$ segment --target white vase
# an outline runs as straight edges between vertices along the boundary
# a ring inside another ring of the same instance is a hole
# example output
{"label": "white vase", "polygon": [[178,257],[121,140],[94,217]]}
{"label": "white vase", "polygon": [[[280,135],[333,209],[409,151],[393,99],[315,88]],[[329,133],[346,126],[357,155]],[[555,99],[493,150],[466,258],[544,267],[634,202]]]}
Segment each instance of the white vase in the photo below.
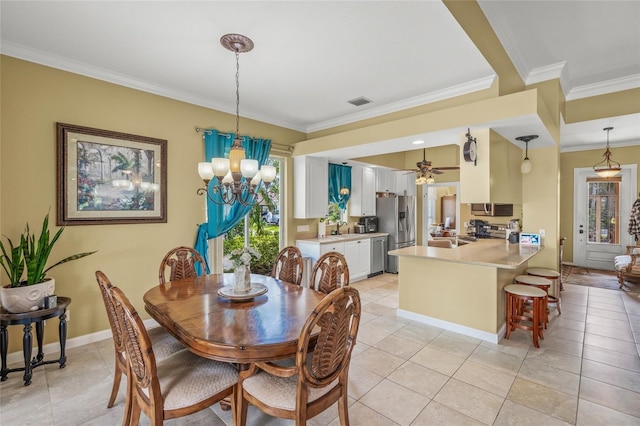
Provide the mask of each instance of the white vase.
{"label": "white vase", "polygon": [[43,302],[45,297],[55,294],[55,280],[51,278],[47,278],[44,282],[37,284],[27,286],[13,287],[0,287],[0,301],[4,310],[13,313],[22,313],[37,310],[43,308]]}
{"label": "white vase", "polygon": [[234,292],[240,294],[249,292],[251,288],[250,269],[249,265],[240,265],[235,268],[234,273]]}

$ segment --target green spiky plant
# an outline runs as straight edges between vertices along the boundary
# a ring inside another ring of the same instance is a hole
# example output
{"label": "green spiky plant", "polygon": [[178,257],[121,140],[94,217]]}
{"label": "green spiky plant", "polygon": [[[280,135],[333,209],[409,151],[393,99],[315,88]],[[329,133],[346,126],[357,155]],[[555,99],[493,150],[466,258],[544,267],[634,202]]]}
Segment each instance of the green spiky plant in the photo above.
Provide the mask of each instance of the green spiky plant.
{"label": "green spiky plant", "polygon": [[[11,240],[7,238],[10,249],[8,252],[0,240],[0,247],[2,254],[0,258],[1,263],[10,280],[9,287],[27,286],[44,282],[46,273],[53,268],[61,264],[88,256],[96,252],[95,251],[76,254],[65,258],[45,269],[50,254],[55,244],[61,235],[65,228],[61,227],[54,235],[51,239],[48,227],[49,221],[49,213],[44,218],[40,235],[36,239],[36,233],[32,234],[28,224],[26,225],[25,232],[20,236],[20,246],[14,246]],[[26,269],[26,280],[21,280],[25,267]]]}

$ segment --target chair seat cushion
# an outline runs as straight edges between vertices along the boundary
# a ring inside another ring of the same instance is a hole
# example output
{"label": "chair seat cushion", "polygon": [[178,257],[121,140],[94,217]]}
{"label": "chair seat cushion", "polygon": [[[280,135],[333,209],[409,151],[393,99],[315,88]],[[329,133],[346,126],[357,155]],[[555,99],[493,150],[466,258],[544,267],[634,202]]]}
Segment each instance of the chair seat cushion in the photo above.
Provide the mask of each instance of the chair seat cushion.
{"label": "chair seat cushion", "polygon": [[238,372],[231,364],[215,361],[198,356],[185,349],[170,356],[157,364],[158,376],[163,397],[165,410],[173,410],[191,405],[204,400],[219,392],[236,384],[238,379]]}
{"label": "chair seat cushion", "polygon": [[[295,411],[297,375],[292,377],[284,378],[271,375],[264,372],[260,372],[244,380],[243,385],[244,391],[270,406],[291,411]],[[319,388],[308,387],[308,403],[312,402],[321,397],[338,385],[338,379],[325,387]]]}
{"label": "chair seat cushion", "polygon": [[151,340],[156,361],[160,361],[185,348],[181,343],[162,327],[156,327],[154,328],[148,329],[148,333]]}
{"label": "chair seat cushion", "polygon": [[619,255],[614,257],[614,265],[622,264],[626,264],[624,265],[631,263],[631,256],[629,255]]}

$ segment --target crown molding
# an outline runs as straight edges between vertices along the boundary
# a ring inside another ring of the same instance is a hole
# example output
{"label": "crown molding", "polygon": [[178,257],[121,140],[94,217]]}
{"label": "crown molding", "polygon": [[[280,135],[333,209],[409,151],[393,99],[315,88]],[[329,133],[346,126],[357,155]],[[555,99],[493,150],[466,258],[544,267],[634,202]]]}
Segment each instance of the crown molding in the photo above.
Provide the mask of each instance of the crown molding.
{"label": "crown molding", "polygon": [[306,130],[309,133],[343,125],[358,121],[376,117],[387,114],[451,98],[490,88],[498,76],[494,75],[429,93],[384,105],[379,107],[368,109],[368,110],[313,124],[308,126]]}
{"label": "crown molding", "polygon": [[566,61],[562,61],[557,63],[537,68],[532,70],[527,77],[525,83],[527,86],[533,84],[554,79],[559,79],[561,87],[565,96],[571,91],[572,85],[569,75]]}
{"label": "crown molding", "polygon": [[[562,147],[561,145],[560,151],[561,153],[574,152],[581,151],[594,150],[604,151],[605,147],[604,143],[597,146],[593,144],[587,144],[575,145],[568,147]],[[626,147],[637,147],[640,142],[637,140],[628,140],[626,141],[621,141],[614,143],[609,143],[611,149]]]}
{"label": "crown molding", "polygon": [[[50,53],[25,47],[11,42],[3,41],[0,46],[0,53],[4,55],[84,76],[172,99],[207,108],[235,115],[235,109],[189,93],[169,89],[132,78],[128,76],[86,64],[82,62],[70,60]],[[264,115],[245,112],[242,117],[298,131],[305,132],[305,127]]]}
{"label": "crown molding", "polygon": [[628,76],[597,83],[590,84],[573,88],[566,96],[567,101],[579,99],[611,93],[626,90],[637,88],[640,88],[640,74],[636,74],[634,75]]}

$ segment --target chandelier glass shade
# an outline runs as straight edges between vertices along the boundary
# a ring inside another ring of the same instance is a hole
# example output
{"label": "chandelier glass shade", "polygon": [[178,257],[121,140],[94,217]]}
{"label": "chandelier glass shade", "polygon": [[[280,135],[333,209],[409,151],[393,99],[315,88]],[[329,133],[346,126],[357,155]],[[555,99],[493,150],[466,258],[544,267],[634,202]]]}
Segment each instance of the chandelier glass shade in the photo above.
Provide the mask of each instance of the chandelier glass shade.
{"label": "chandelier glass shade", "polygon": [[594,165],[593,168],[596,174],[597,174],[601,177],[606,178],[612,177],[616,175],[621,172],[621,166],[619,162],[614,161],[610,158],[612,154],[609,147],[609,133],[614,127],[607,127],[603,129],[607,132],[607,140],[606,149],[603,155],[604,159],[600,162]]}
{"label": "chandelier glass shade", "polygon": [[[268,165],[259,166],[259,161],[252,159],[247,159],[239,127],[239,54],[251,51],[254,46],[253,41],[247,37],[239,34],[226,34],[219,39],[223,47],[235,53],[236,59],[236,130],[234,140],[229,152],[229,158],[212,158],[210,162],[202,162],[198,164],[198,172],[205,185],[197,190],[198,195],[206,194],[211,201],[217,204],[233,204],[237,202],[243,205],[252,205],[259,185],[263,181],[266,191],[274,180],[277,172],[275,167]],[[217,179],[217,184],[210,184],[214,177]]]}

